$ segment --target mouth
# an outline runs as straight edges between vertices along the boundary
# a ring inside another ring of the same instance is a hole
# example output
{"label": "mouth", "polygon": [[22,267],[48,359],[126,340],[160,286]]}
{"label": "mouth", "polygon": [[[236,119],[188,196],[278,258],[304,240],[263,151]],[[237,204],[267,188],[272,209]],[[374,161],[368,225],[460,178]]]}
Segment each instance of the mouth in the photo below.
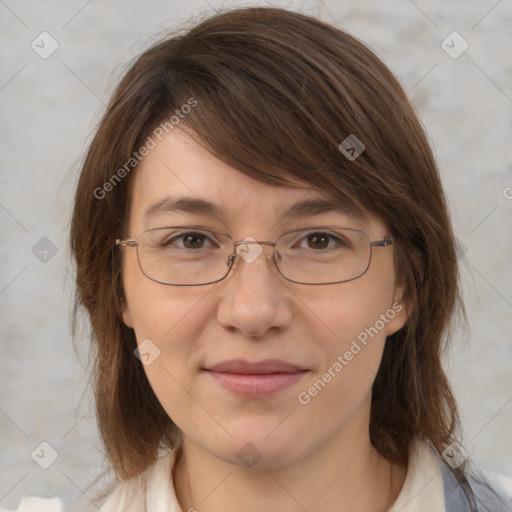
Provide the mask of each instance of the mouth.
{"label": "mouth", "polygon": [[279,360],[267,360],[259,362],[253,362],[238,359],[223,362],[210,367],[202,369],[215,380],[219,385],[237,395],[252,398],[268,396],[279,392],[297,383],[309,371],[292,364]]}

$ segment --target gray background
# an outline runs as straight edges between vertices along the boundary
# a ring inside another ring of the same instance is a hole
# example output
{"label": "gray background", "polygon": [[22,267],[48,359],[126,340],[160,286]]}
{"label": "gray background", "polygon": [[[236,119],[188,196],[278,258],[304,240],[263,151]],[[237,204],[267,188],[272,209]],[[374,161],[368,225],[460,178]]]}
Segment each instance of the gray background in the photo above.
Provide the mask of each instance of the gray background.
{"label": "gray background", "polygon": [[[211,13],[222,5],[218,0],[127,2],[103,1],[30,1],[0,0],[1,52],[0,81],[1,128],[0,207],[0,316],[1,320],[0,395],[0,508],[16,508],[22,495],[59,496],[72,503],[103,466],[90,391],[83,395],[86,388],[87,337],[78,339],[80,360],[74,352],[70,332],[70,316],[74,274],[67,250],[70,209],[80,159],[113,88],[127,61],[148,45],[154,34],[198,15]],[[272,3],[298,9],[341,26],[367,43],[393,70],[414,102],[435,150],[450,203],[456,233],[466,257],[461,260],[470,331],[460,332],[446,362],[461,407],[465,430],[465,445],[479,466],[512,476],[512,347],[511,338],[512,316],[512,226],[512,143],[512,0],[358,1],[310,0]],[[30,454],[43,440],[50,443],[60,456],[46,471],[36,464]],[[458,31],[470,46],[459,58],[451,58],[440,45],[451,32]],[[30,46],[46,30],[60,45],[48,59],[41,58]],[[225,2],[225,7],[256,4],[241,2]]]}

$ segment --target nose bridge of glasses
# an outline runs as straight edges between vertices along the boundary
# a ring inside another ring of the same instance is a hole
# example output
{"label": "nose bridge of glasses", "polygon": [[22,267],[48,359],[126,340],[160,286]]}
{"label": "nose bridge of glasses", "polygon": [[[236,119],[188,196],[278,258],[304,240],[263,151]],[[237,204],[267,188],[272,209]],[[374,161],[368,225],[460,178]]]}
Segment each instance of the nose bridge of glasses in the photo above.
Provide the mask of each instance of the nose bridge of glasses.
{"label": "nose bridge of glasses", "polygon": [[[272,254],[267,256],[267,259],[275,259],[279,260],[281,256],[275,249],[276,242],[268,241],[258,241],[250,238],[240,241],[234,242],[235,252],[228,260],[228,265],[230,260],[232,263],[235,258],[235,254],[237,254],[248,263],[252,263],[264,250],[262,246],[271,246],[273,249]],[[249,246],[256,246],[260,249],[254,252],[250,250]],[[247,247],[246,251],[242,247]]]}
{"label": "nose bridge of glasses", "polygon": [[245,239],[245,240],[234,242],[234,244],[235,248],[241,245],[253,244],[260,245],[267,245],[276,247],[275,246],[275,242],[267,241],[263,241],[251,240]]}

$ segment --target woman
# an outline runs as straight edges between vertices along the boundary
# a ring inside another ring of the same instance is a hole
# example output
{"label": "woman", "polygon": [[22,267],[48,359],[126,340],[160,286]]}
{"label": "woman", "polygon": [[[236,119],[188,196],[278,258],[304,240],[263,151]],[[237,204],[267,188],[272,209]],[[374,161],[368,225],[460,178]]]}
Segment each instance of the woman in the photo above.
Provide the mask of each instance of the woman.
{"label": "woman", "polygon": [[165,39],[141,54],[121,80],[86,155],[76,193],[70,243],[77,265],[77,308],[86,307],[92,324],[95,353],[95,388],[99,426],[107,457],[119,481],[100,508],[104,511],[362,511],[445,511],[508,510],[505,498],[470,476],[465,449],[457,441],[459,422],[456,404],[440,361],[458,305],[463,312],[458,287],[457,258],[449,215],[434,158],[420,124],[400,85],[382,62],[360,42],[342,31],[307,16],[275,8],[248,8],[216,15],[180,36]]}

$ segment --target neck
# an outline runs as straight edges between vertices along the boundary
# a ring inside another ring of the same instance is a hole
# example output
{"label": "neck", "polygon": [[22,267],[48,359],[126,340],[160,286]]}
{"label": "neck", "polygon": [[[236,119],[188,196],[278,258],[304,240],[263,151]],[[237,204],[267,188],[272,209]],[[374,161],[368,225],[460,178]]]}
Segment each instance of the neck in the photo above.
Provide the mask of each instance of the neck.
{"label": "neck", "polygon": [[196,510],[202,512],[212,512],[220,510],[227,512],[239,511],[241,503],[247,512],[273,511],[288,512],[337,512],[341,511],[360,512],[385,512],[392,506],[401,490],[407,468],[393,464],[381,457],[371,444],[368,433],[360,433],[348,426],[323,445],[313,448],[308,456],[290,464],[263,469],[240,466],[222,460],[183,434],[183,442],[174,469],[174,485],[177,497],[183,511]]}

